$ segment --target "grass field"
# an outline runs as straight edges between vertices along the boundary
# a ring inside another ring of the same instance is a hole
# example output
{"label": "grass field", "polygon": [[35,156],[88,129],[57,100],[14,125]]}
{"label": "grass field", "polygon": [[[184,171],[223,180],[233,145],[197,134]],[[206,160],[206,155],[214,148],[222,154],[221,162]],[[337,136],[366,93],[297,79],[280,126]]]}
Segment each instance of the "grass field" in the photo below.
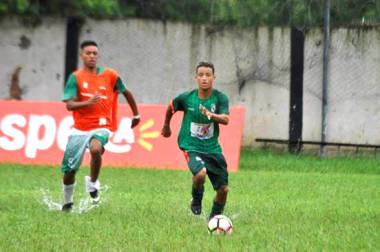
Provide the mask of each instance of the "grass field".
{"label": "grass field", "polygon": [[[44,197],[53,202],[61,202],[61,175],[58,167],[38,166],[28,166],[5,164],[0,164],[0,251],[167,251],[380,251],[380,169],[379,160],[374,158],[342,158],[324,159],[308,156],[294,156],[263,151],[242,150],[240,172],[230,174],[230,192],[225,212],[234,222],[234,233],[230,236],[208,236],[206,225],[206,216],[209,212],[213,195],[211,184],[207,181],[204,202],[204,214],[200,217],[192,216],[189,209],[191,176],[189,172],[147,169],[116,169],[105,167],[101,174],[101,182],[108,190],[103,191],[101,203],[99,207],[83,212],[64,213],[52,210],[43,202]],[[77,209],[86,196],[83,177],[88,173],[87,167],[79,171],[75,196]]]}

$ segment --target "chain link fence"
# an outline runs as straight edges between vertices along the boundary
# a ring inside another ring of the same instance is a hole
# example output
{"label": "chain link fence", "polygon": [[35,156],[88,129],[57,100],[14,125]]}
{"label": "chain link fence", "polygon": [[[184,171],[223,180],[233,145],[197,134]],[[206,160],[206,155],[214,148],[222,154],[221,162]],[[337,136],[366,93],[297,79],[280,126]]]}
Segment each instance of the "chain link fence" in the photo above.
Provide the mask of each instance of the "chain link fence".
{"label": "chain link fence", "polygon": [[[326,141],[331,142],[358,144],[370,144],[375,145],[380,143],[380,139],[375,132],[379,130],[379,122],[378,118],[380,107],[379,99],[380,95],[379,71],[380,47],[380,27],[374,27],[370,29],[333,29],[331,33],[329,57],[328,84],[327,88]],[[321,139],[322,93],[323,55],[323,33],[317,29],[306,34],[304,82],[304,140],[318,141]]]}

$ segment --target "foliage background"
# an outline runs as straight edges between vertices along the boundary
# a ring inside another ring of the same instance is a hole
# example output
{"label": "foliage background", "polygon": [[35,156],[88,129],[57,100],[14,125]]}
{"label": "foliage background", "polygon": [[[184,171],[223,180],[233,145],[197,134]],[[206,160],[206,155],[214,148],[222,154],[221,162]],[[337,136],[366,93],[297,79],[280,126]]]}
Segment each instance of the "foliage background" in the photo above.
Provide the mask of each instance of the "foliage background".
{"label": "foliage background", "polygon": [[[117,18],[132,17],[161,20],[183,21],[194,23],[210,23],[220,25],[236,25],[244,27],[264,25],[275,26],[285,26],[292,25],[300,27],[312,27],[321,26],[323,21],[323,0],[180,0],[62,0],[0,0],[0,15],[19,15],[37,18],[44,15],[76,16],[98,18]],[[348,26],[360,24],[380,24],[380,0],[335,0],[330,2],[331,16],[331,25],[336,26]]]}

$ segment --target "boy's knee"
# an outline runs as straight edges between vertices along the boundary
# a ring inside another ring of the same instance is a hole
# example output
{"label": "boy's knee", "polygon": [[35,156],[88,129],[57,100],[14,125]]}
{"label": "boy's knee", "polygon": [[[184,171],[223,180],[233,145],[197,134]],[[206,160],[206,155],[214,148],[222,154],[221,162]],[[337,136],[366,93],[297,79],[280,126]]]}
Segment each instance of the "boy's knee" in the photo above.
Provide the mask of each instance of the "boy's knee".
{"label": "boy's knee", "polygon": [[201,178],[205,178],[205,177],[207,173],[207,172],[206,168],[202,168],[195,176]]}
{"label": "boy's knee", "polygon": [[229,190],[228,186],[223,186],[218,189],[218,193],[225,195],[228,195],[226,194],[230,191]]}
{"label": "boy's knee", "polygon": [[197,174],[193,176],[193,182],[196,184],[204,184],[205,180],[205,179],[207,172],[205,168],[204,168],[200,170]]}
{"label": "boy's knee", "polygon": [[91,145],[90,150],[91,155],[102,155],[103,151],[103,148],[100,146],[101,147],[97,146],[92,146]]}
{"label": "boy's knee", "polygon": [[94,138],[91,141],[89,149],[92,156],[93,155],[102,155],[104,153],[104,149],[100,141]]}

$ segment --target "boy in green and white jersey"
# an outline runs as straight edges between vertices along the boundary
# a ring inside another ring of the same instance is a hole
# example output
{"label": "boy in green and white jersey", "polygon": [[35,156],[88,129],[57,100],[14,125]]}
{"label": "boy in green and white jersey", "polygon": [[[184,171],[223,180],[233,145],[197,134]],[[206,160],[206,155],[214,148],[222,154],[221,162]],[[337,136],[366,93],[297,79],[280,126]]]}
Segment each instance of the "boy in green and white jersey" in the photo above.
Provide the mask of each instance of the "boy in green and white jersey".
{"label": "boy in green and white jersey", "polygon": [[227,165],[218,141],[219,133],[219,124],[227,125],[229,121],[229,108],[227,96],[221,92],[213,88],[213,83],[215,79],[214,68],[213,63],[201,62],[197,65],[195,79],[199,87],[189,92],[184,92],[172,100],[168,107],[166,112],[164,125],[161,134],[165,137],[170,137],[171,133],[170,122],[173,115],[176,111],[183,111],[184,114],[178,139],[179,148],[183,150],[190,170],[193,175],[191,210],[195,215],[200,215],[202,210],[202,201],[204,190],[205,179],[207,174],[216,192],[211,212],[209,218],[222,213],[226,202],[228,191],[228,176]]}

